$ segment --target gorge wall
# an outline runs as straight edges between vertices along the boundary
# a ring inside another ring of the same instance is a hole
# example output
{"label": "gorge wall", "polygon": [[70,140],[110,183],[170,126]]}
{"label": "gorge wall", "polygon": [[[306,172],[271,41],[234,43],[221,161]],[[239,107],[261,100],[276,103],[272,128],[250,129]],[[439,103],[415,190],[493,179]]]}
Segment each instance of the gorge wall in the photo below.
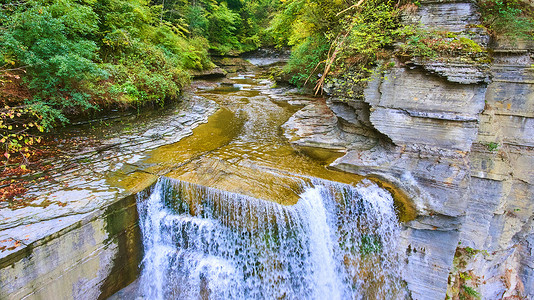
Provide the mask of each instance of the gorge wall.
{"label": "gorge wall", "polygon": [[449,31],[467,36],[489,50],[493,61],[485,65],[457,58],[395,62],[395,66],[374,75],[368,83],[362,97],[357,97],[360,85],[338,79],[326,86],[329,98],[306,107],[293,116],[286,124],[286,134],[297,144],[344,149],[347,153],[332,164],[335,168],[363,175],[378,176],[393,183],[405,191],[414,200],[418,213],[416,220],[404,224],[402,239],[405,266],[403,276],[413,299],[437,299],[467,297],[476,293],[483,299],[534,298],[534,106],[534,74],[531,66],[534,44],[519,41],[509,42],[492,39],[480,26],[479,15],[474,1],[423,1],[415,14],[405,18],[405,22],[418,23],[427,28]]}

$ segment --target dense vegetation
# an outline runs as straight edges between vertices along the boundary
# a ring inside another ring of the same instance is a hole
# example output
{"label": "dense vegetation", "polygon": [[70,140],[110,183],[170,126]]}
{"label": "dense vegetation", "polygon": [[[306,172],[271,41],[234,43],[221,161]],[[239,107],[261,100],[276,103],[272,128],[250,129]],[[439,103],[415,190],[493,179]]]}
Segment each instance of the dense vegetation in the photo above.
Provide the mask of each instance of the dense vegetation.
{"label": "dense vegetation", "polygon": [[2,0],[0,11],[0,60],[2,64],[0,80],[1,85],[0,140],[6,159],[13,153],[29,155],[33,144],[38,141],[32,134],[51,129],[54,125],[67,122],[72,114],[92,112],[112,107],[116,108],[133,107],[138,109],[148,105],[162,105],[167,101],[177,99],[181,90],[189,81],[188,70],[201,70],[213,67],[207,52],[218,54],[238,53],[257,48],[266,37],[263,30],[278,0],[229,1],[204,0],[195,1],[171,0],[22,0],[18,1]]}
{"label": "dense vegetation", "polygon": [[215,54],[233,54],[253,50],[264,44],[270,44],[270,39],[266,31],[271,16],[275,14],[280,4],[280,0],[254,0],[250,1],[238,0],[217,1],[203,0],[194,1],[182,0],[157,0],[154,2],[163,4],[162,19],[173,24],[178,24],[183,28],[187,28],[187,37],[202,37],[208,40],[211,52]]}
{"label": "dense vegetation", "polygon": [[479,0],[478,3],[484,24],[491,32],[495,36],[504,36],[511,39],[515,39],[519,38],[524,39],[532,39],[534,30],[534,7],[525,1],[517,0]]}
{"label": "dense vegetation", "polygon": [[[293,0],[284,2],[280,12],[274,19],[270,28],[275,41],[279,45],[287,44],[293,47],[292,57],[284,71],[291,74],[291,82],[298,85],[316,83],[315,92],[319,92],[327,75],[332,74],[334,78],[341,76],[349,69],[357,80],[366,80],[372,71],[379,65],[386,67],[393,64],[392,57],[398,57],[401,61],[414,58],[471,61],[483,63],[490,61],[486,49],[475,42],[469,34],[424,29],[417,24],[401,22],[401,17],[412,14],[418,10],[419,1],[365,0],[341,1],[315,0]],[[532,39],[534,30],[534,9],[520,0],[478,0],[483,24],[493,36],[504,36],[510,39]]]}
{"label": "dense vegetation", "polygon": [[317,0],[313,1],[296,0],[285,2],[281,12],[274,18],[271,29],[277,44],[287,43],[293,47],[292,56],[287,67],[286,71],[294,74],[291,80],[293,84],[302,84],[308,81],[308,78],[317,78],[317,74],[328,73],[331,69],[342,68],[357,64],[363,67],[371,65],[379,58],[385,55],[385,51],[397,39],[400,20],[400,11],[396,1],[380,0],[356,1],[339,1]]}

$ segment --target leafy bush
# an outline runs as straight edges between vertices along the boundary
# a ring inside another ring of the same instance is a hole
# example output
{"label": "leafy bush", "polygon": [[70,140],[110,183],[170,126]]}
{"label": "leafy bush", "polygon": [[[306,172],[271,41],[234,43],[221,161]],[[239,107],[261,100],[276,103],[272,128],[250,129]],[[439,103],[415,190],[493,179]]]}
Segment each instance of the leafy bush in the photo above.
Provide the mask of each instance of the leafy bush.
{"label": "leafy bush", "polygon": [[0,105],[9,104],[15,107],[24,107],[24,113],[16,111],[13,115],[13,125],[0,126],[0,139],[6,153],[17,153],[26,147],[24,134],[30,134],[22,127],[15,129],[16,125],[33,124],[43,130],[50,130],[55,124],[68,122],[67,116],[98,110],[108,106],[133,107],[139,108],[148,104],[162,104],[167,100],[177,99],[182,87],[189,82],[188,69],[205,69],[213,66],[208,56],[208,46],[205,38],[199,37],[186,38],[188,31],[181,22],[171,23],[160,19],[161,6],[150,6],[146,0],[77,1],[73,0],[29,0],[0,6],[0,25],[4,28],[0,33],[0,59],[3,65],[0,75],[4,78],[16,76],[11,72],[18,72],[23,88],[29,92],[17,100],[0,99]]}
{"label": "leafy bush", "polygon": [[211,43],[211,48],[220,54],[224,54],[228,53],[233,49],[240,50],[240,44],[236,35],[235,34],[237,27],[236,27],[241,20],[239,14],[231,11],[224,2],[219,5],[214,6],[212,11],[208,18],[209,22],[208,31],[208,38]]}
{"label": "leafy bush", "polygon": [[287,65],[283,71],[293,74],[290,81],[293,85],[302,86],[310,77],[316,77],[320,71],[317,67],[319,63],[325,60],[329,47],[327,40],[323,37],[310,37],[301,44],[294,47]]}
{"label": "leafy bush", "polygon": [[360,68],[366,68],[376,63],[386,48],[391,46],[396,38],[396,30],[399,26],[399,10],[396,6],[396,2],[387,0],[350,1],[344,2],[339,1],[313,0],[307,2],[302,0],[294,0],[284,2],[283,11],[273,19],[270,30],[274,39],[281,45],[285,43],[293,47],[293,52],[286,71],[294,74],[292,82],[301,84],[305,82],[307,78],[317,78],[317,74],[341,71],[358,64]]}
{"label": "leafy bush", "polygon": [[218,55],[235,54],[256,49],[263,44],[270,43],[272,39],[267,32],[263,29],[280,4],[280,0],[249,0],[245,1],[199,0],[192,3],[185,0],[165,0],[164,4],[162,18],[174,24],[179,23],[187,27],[187,37],[203,37],[208,41],[210,50]]}
{"label": "leafy bush", "polygon": [[[138,109],[147,105],[163,105],[165,101],[178,99],[182,87],[190,82],[187,70],[204,70],[214,66],[209,58],[208,49],[218,54],[237,53],[257,48],[269,36],[261,27],[265,24],[279,5],[280,0],[256,0],[244,1],[200,0],[193,3],[183,0],[152,1],[148,0],[23,0],[15,2],[0,0],[0,60],[3,66],[0,70],[0,83],[17,75],[22,81],[18,86],[28,92],[16,100],[0,99],[0,106],[6,104],[27,109],[20,117],[16,111],[13,122],[23,124],[37,124],[42,130],[50,130],[55,124],[68,122],[68,115],[91,112],[108,107],[134,107]],[[6,151],[16,152],[24,146],[18,142],[19,136],[12,125],[0,125],[0,139]]]}
{"label": "leafy bush", "polygon": [[328,74],[334,74],[341,77],[350,69],[351,73],[358,74],[356,80],[362,82],[380,62],[396,55],[413,57],[434,58],[454,58],[475,60],[479,62],[488,62],[487,51],[466,35],[423,29],[417,26],[401,24],[401,11],[417,8],[412,2],[404,5],[405,1],[376,0],[335,2],[323,0],[289,0],[284,2],[282,10],[272,21],[270,29],[272,37],[280,45],[289,45],[294,48],[285,72],[292,74],[291,82],[298,85],[316,81],[315,92],[320,91]]}
{"label": "leafy bush", "polygon": [[394,6],[392,2],[387,1],[383,2],[377,1],[371,1],[362,7],[359,13],[353,15],[349,26],[352,27],[348,40],[345,52],[351,55],[357,54],[363,57],[370,62],[374,62],[378,59],[377,55],[384,51],[385,48],[391,45],[397,38],[397,34],[396,30],[399,26],[400,18],[399,10]]}
{"label": "leafy bush", "polygon": [[519,0],[479,0],[478,4],[480,8],[483,23],[491,30],[494,35],[501,35],[512,39],[523,38],[530,39],[534,38],[534,9],[529,5]]}
{"label": "leafy bush", "polygon": [[94,41],[88,39],[98,28],[96,14],[88,7],[68,1],[57,1],[50,5],[41,5],[35,2],[28,1],[25,8],[20,10],[3,20],[7,28],[0,33],[0,51],[5,62],[26,69],[25,82],[34,95],[28,102],[46,110],[59,110],[43,115],[43,124],[48,128],[54,121],[48,117],[60,116],[60,110],[76,107],[86,109],[95,107],[85,86],[86,81],[105,79],[109,75],[98,66],[98,47]]}

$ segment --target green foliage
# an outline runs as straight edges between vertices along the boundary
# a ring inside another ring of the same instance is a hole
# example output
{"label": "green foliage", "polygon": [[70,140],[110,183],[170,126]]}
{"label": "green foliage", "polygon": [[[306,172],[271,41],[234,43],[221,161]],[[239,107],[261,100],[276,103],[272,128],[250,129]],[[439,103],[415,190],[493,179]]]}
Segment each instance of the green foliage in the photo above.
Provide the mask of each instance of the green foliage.
{"label": "green foliage", "polygon": [[523,38],[530,39],[534,39],[534,11],[532,7],[520,0],[479,0],[478,3],[481,12],[482,20],[486,27],[491,30],[494,35],[500,35],[505,36],[511,39]]}
{"label": "green foliage", "polygon": [[369,70],[395,55],[402,56],[438,59],[466,59],[484,62],[488,61],[487,51],[467,36],[449,32],[423,29],[417,26],[401,24],[401,3],[397,1],[383,0],[352,1],[302,0],[288,0],[283,3],[281,12],[274,18],[269,29],[274,40],[279,46],[288,45],[293,47],[292,55],[285,72],[292,74],[292,83],[301,85],[307,82],[312,83],[317,80],[316,91],[324,84],[326,75],[342,76],[347,70],[360,75],[370,74]]}
{"label": "green foliage", "polygon": [[491,142],[486,145],[488,150],[493,152],[497,150],[499,146],[499,144],[494,142]]}
{"label": "green foliage", "polygon": [[291,83],[300,87],[310,76],[317,76],[316,67],[320,62],[325,60],[329,47],[329,45],[324,37],[310,37],[301,44],[294,47],[289,61],[287,65],[284,69],[285,71],[293,74],[290,80]]}
{"label": "green foliage", "polygon": [[362,69],[375,65],[378,59],[385,57],[385,50],[393,44],[398,34],[396,30],[399,26],[400,15],[395,2],[386,0],[368,0],[356,8],[358,1],[296,0],[289,0],[284,3],[281,13],[274,18],[271,24],[270,31],[275,41],[280,45],[288,44],[294,47],[286,72],[294,74],[292,82],[302,84],[309,78],[313,81],[323,73],[341,72],[355,65]]}
{"label": "green foliage", "polygon": [[81,112],[115,104],[140,106],[151,103],[163,104],[165,100],[177,98],[182,86],[188,82],[187,69],[204,69],[213,66],[208,57],[206,40],[201,37],[186,39],[188,32],[179,22],[172,24],[158,19],[161,6],[151,6],[144,0],[77,1],[73,0],[37,1],[30,0],[17,6],[2,6],[0,20],[5,29],[0,34],[0,56],[4,65],[25,70],[23,81],[33,96],[26,101],[41,116],[40,123],[46,129],[50,129],[57,121],[66,122],[65,113]]}
{"label": "green foliage", "polygon": [[216,54],[233,54],[253,50],[263,44],[271,43],[272,39],[264,29],[280,4],[280,0],[251,0],[243,1],[199,0],[192,3],[184,0],[166,0],[163,15],[163,19],[174,24],[179,23],[183,24],[187,29],[189,37],[205,37],[209,43],[210,50]]}
{"label": "green foliage", "polygon": [[[138,109],[146,105],[163,105],[165,101],[178,99],[182,87],[189,82],[188,70],[204,70],[214,66],[209,58],[208,49],[218,54],[237,53],[257,48],[263,41],[272,40],[263,28],[280,4],[279,0],[222,1],[218,0],[200,0],[192,2],[184,0],[24,0],[16,2],[0,0],[0,61],[3,66],[0,70],[0,78],[21,77],[24,91],[23,97],[15,101],[14,106],[25,106],[33,112],[33,119],[43,130],[50,130],[55,124],[68,122],[68,116],[109,107],[134,107]],[[7,151],[17,151],[20,147],[15,144],[6,144]],[[0,99],[5,104],[13,104],[14,100]],[[22,117],[21,124],[27,121]]]}
{"label": "green foliage", "polygon": [[186,12],[185,17],[189,26],[189,31],[192,36],[207,36],[209,24],[209,20],[208,20],[205,9],[203,7],[196,5],[192,6],[189,6]]}
{"label": "green foliage", "polygon": [[459,298],[462,299],[480,299],[480,294],[474,289],[464,284],[463,286],[462,284],[462,290],[459,295]]}
{"label": "green foliage", "polygon": [[234,34],[241,20],[238,14],[230,10],[224,2],[219,5],[215,6],[212,12],[208,18],[209,23],[208,30],[208,38],[211,42],[211,48],[217,52],[222,54],[231,52],[230,50],[240,47],[237,36]]}
{"label": "green foliage", "polygon": [[471,275],[467,274],[469,273],[464,272],[460,272],[459,275],[459,277],[463,280],[470,280],[472,279]]}
{"label": "green foliage", "polygon": [[295,39],[291,37],[295,34],[293,34],[293,26],[297,24],[297,18],[301,15],[307,1],[301,0],[293,0],[289,1],[285,1],[279,13],[275,15],[271,22],[270,27],[267,29],[275,44],[280,47],[280,46],[293,45],[295,44]]}
{"label": "green foliage", "polygon": [[404,27],[396,31],[403,42],[399,46],[400,50],[399,54],[417,57],[431,58],[446,57],[460,57],[485,58],[487,51],[478,44],[469,38],[455,33],[444,31],[437,31],[408,27]]}
{"label": "green foliage", "polygon": [[[97,17],[91,8],[67,0],[63,1],[55,1],[49,5],[43,5],[38,2],[27,1],[25,9],[20,9],[5,19],[3,24],[8,27],[0,33],[0,49],[4,63],[24,67],[28,73],[24,79],[28,87],[32,91],[34,96],[29,103],[39,103],[58,110],[71,107],[79,107],[86,109],[94,107],[84,86],[87,81],[105,79],[108,75],[97,65],[98,56],[96,43],[88,38],[97,30]],[[52,121],[45,118],[44,123],[46,128]]]}
{"label": "green foliage", "polygon": [[345,56],[350,56],[357,54],[362,58],[370,62],[374,62],[378,59],[377,54],[383,53],[384,48],[392,44],[397,38],[397,34],[396,30],[399,26],[399,11],[391,2],[387,1],[382,2],[376,1],[371,1],[363,7],[359,13],[353,15],[350,25],[352,29],[348,38],[348,43],[344,50]]}

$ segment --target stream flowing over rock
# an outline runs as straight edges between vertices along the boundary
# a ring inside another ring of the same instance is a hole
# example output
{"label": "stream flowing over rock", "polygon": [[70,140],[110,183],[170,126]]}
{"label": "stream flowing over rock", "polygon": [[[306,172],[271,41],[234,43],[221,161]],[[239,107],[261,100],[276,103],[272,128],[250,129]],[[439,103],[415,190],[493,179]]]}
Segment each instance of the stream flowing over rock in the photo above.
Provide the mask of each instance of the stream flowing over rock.
{"label": "stream flowing over rock", "polygon": [[328,294],[330,299],[384,299],[403,298],[404,293],[399,276],[397,242],[400,229],[391,195],[369,180],[354,186],[314,179],[310,185],[303,181],[303,191],[297,204],[289,206],[162,177],[148,196],[140,198],[138,206],[145,254],[139,285],[139,295],[148,299],[271,299],[275,298],[294,299],[323,299]]}
{"label": "stream flowing over rock", "polygon": [[[324,84],[327,97],[308,97],[284,87],[273,88],[273,82],[260,74],[261,67],[288,59],[285,53],[273,60],[269,51],[247,61],[237,57],[220,57],[213,72],[198,73],[183,103],[164,112],[156,111],[147,116],[132,115],[117,118],[115,125],[73,127],[72,132],[82,142],[52,162],[51,180],[34,184],[27,193],[34,198],[32,205],[15,209],[0,206],[0,298],[132,299],[139,296],[149,299],[246,299],[253,298],[322,299],[326,295],[333,299],[460,299],[461,291],[476,291],[482,299],[534,299],[534,42],[493,39],[481,26],[475,1],[421,0],[419,8],[402,22],[467,36],[489,50],[492,62],[478,63],[457,58],[404,61],[392,57],[386,69],[379,68],[365,85],[351,81],[350,76],[334,78]],[[96,144],[90,143],[88,136],[95,136]]]}

